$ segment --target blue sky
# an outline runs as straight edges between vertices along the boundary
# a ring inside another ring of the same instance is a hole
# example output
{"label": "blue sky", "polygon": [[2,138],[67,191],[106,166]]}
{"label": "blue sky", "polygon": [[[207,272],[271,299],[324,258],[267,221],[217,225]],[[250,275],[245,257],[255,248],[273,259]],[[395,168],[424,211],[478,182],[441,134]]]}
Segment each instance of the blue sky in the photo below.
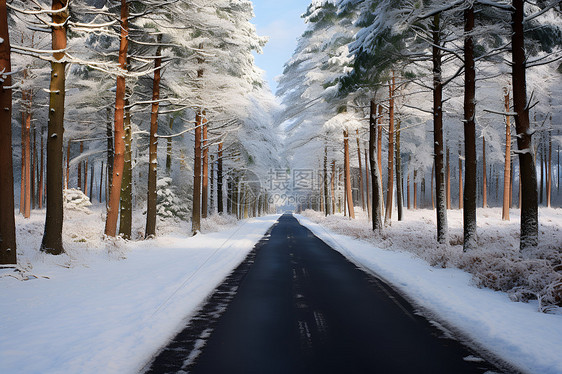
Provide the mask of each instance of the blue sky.
{"label": "blue sky", "polygon": [[297,38],[305,31],[305,25],[303,21],[300,17],[305,11],[310,2],[309,0],[253,0],[255,17],[252,21],[256,26],[259,36],[270,36],[269,42],[265,47],[262,55],[256,55],[256,65],[266,71],[266,78],[269,83],[271,90],[275,93],[277,84],[273,79],[282,73],[284,64],[291,56],[296,46]]}

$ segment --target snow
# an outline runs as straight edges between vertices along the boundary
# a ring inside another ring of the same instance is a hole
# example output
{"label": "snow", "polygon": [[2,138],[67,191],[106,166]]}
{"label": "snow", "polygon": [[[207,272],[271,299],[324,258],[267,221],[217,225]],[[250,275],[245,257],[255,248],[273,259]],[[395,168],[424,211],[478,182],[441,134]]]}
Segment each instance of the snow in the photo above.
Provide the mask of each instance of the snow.
{"label": "snow", "polygon": [[[388,282],[413,302],[430,319],[435,319],[448,328],[459,332],[473,344],[479,346],[527,372],[540,373],[562,373],[562,357],[560,353],[560,344],[562,340],[562,313],[545,314],[537,311],[538,302],[534,301],[527,303],[511,301],[507,293],[476,287],[470,274],[459,269],[433,267],[412,253],[397,247],[382,249],[367,241],[338,234],[300,215],[295,216],[316,235],[356,264]],[[541,216],[550,223],[553,219],[556,225],[562,226],[562,214],[559,210],[549,210]],[[351,221],[341,216],[331,219],[342,223]],[[423,233],[418,232],[418,240],[411,242],[410,246],[417,246]],[[406,238],[396,238],[402,246]],[[469,356],[467,360],[475,359]]]}
{"label": "snow", "polygon": [[100,234],[92,234],[94,228],[98,233],[103,220],[91,219],[97,212],[87,215],[81,211],[65,211],[65,219],[69,223],[63,234],[67,255],[51,256],[38,252],[43,212],[34,211],[30,220],[26,221],[18,217],[18,242],[19,274],[12,269],[0,269],[0,308],[2,315],[0,322],[0,373],[137,373],[157,351],[184,326],[186,321],[219,283],[236,267],[279,216],[268,216],[234,223],[215,216],[208,219],[204,228],[223,222],[222,231],[202,234],[192,237],[172,231],[153,240],[129,242],[120,239],[103,241]]}

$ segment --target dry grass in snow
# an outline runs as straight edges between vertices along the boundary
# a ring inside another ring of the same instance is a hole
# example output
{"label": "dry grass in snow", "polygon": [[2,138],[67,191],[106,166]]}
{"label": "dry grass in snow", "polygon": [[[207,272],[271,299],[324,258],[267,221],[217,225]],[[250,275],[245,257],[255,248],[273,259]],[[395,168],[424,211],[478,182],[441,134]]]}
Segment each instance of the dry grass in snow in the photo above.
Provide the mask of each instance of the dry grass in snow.
{"label": "dry grass in snow", "polygon": [[380,236],[373,234],[367,215],[360,209],[356,209],[356,219],[352,220],[340,214],[324,217],[324,213],[307,210],[301,214],[337,233],[365,240],[380,248],[398,251],[412,252],[433,266],[440,267],[454,267],[462,269],[472,274],[476,285],[507,292],[513,301],[526,301],[536,298],[539,302],[539,309],[544,312],[551,311],[562,305],[562,209],[550,208],[540,208],[539,213],[540,224],[539,231],[539,246],[533,251],[523,252],[519,251],[519,233],[520,229],[519,210],[513,209],[510,214],[511,221],[501,221],[501,208],[486,208],[477,210],[478,236],[478,249],[464,254],[462,247],[463,237],[462,210],[448,210],[448,217],[450,242],[448,246],[438,245],[436,239],[436,214],[432,209],[404,210],[404,221],[394,220],[390,226],[386,226]]}

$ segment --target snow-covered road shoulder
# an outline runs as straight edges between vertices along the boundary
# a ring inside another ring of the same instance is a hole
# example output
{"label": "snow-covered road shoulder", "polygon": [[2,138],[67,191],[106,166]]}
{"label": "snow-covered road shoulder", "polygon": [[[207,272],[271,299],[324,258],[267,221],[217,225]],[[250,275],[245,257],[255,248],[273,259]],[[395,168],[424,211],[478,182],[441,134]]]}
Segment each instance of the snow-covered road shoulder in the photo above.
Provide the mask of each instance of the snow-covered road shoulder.
{"label": "snow-covered road shoulder", "polygon": [[525,371],[546,374],[562,373],[562,356],[559,351],[562,340],[562,315],[545,314],[537,312],[537,303],[512,302],[506,293],[476,288],[471,280],[471,275],[459,269],[445,269],[432,267],[426,262],[407,252],[390,251],[377,248],[367,242],[334,233],[302,216],[295,214],[300,223],[309,229],[317,236],[356,264],[371,271],[392,285],[424,310],[447,325],[461,332],[464,336],[493,353],[502,359]]}
{"label": "snow-covered road shoulder", "polygon": [[147,241],[126,243],[125,259],[102,255],[95,256],[86,263],[68,268],[47,259],[34,264],[33,272],[41,276],[36,279],[22,281],[6,276],[0,278],[0,308],[2,316],[0,320],[0,373],[120,373],[137,373],[154,353],[183,327],[185,321],[224,278],[241,262],[279,217],[273,215],[240,222],[237,226],[224,231],[198,235],[191,238],[167,236]]}

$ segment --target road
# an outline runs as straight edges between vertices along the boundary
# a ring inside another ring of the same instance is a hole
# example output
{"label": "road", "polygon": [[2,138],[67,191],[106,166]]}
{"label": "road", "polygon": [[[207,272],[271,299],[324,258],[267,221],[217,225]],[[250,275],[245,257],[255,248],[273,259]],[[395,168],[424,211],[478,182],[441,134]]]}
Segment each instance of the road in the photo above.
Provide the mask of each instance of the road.
{"label": "road", "polygon": [[250,256],[216,292],[201,312],[173,342],[157,356],[148,373],[183,373],[228,374],[349,373],[470,373],[501,372],[498,368],[433,325],[417,313],[414,307],[381,281],[358,268],[315,236],[290,215],[283,215]]}

